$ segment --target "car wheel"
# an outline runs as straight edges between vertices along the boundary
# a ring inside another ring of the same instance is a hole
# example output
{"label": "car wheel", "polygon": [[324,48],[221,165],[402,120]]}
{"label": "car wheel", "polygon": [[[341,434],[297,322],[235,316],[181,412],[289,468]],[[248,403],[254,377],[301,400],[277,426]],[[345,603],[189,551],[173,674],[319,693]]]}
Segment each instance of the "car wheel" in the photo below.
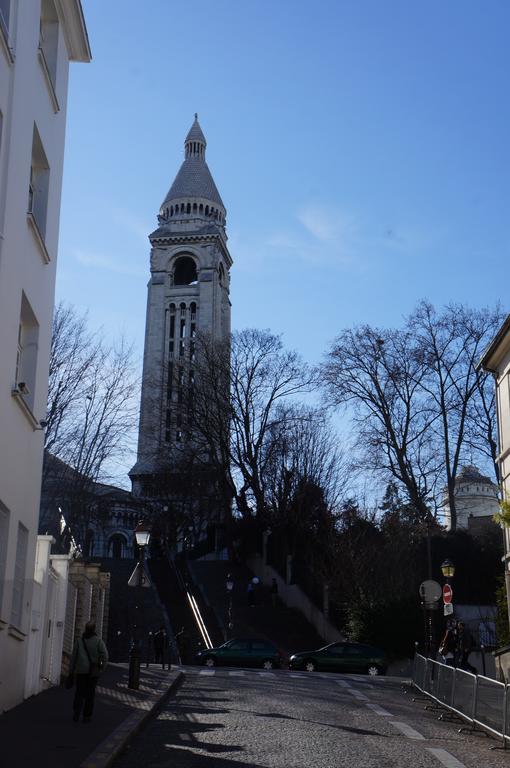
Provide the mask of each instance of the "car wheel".
{"label": "car wheel", "polygon": [[367,674],[370,676],[376,676],[381,674],[381,672],[378,666],[376,665],[370,665],[367,670]]}
{"label": "car wheel", "polygon": [[311,672],[315,671],[317,667],[316,663],[313,660],[309,659],[305,661],[304,666],[305,670],[309,672]]}
{"label": "car wheel", "polygon": [[273,669],[275,665],[274,666],[274,662],[270,659],[267,659],[263,661],[262,666],[263,669]]}
{"label": "car wheel", "polygon": [[210,656],[209,656],[205,658],[204,662],[205,666],[209,667],[210,668],[214,667],[216,662],[214,658]]}

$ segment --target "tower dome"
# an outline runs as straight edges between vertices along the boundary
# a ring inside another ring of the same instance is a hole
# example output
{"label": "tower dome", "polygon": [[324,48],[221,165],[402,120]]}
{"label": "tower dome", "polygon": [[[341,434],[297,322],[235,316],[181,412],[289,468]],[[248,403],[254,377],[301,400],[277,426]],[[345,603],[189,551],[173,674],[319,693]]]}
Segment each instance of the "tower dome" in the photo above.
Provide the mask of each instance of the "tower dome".
{"label": "tower dome", "polygon": [[207,143],[195,112],[195,119],[185,139],[184,145],[185,151],[185,158],[160,208],[159,217],[160,224],[171,223],[176,220],[189,222],[190,217],[203,223],[212,221],[223,226],[226,218],[226,210],[210,171],[205,158]]}
{"label": "tower dome", "polygon": [[[498,495],[498,487],[489,477],[482,474],[478,468],[472,465],[467,465],[460,468],[455,481],[455,499],[457,515],[457,528],[475,531],[484,520],[490,522],[493,516],[499,509]],[[444,502],[444,515],[446,528],[451,530],[451,517],[447,489],[445,489]]]}

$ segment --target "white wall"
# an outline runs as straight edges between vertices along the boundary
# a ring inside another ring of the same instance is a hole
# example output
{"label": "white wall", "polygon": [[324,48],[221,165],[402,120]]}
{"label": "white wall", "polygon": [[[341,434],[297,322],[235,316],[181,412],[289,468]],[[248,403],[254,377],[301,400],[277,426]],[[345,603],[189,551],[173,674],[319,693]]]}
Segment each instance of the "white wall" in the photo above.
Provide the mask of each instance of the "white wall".
{"label": "white wall", "polygon": [[[32,592],[37,602],[41,600],[40,585],[33,585],[42,462],[43,433],[38,420],[45,418],[47,393],[48,365],[55,283],[64,146],[69,59],[75,56],[66,45],[72,39],[87,41],[78,0],[59,0],[61,12],[67,14],[68,21],[59,25],[56,51],[57,63],[55,90],[59,107],[56,112],[39,54],[40,3],[36,0],[11,0],[9,42],[13,56],[0,39],[0,108],[3,117],[0,147],[0,502],[9,514],[6,561],[0,564],[0,577],[4,583],[2,602],[0,606],[0,712],[20,702],[24,696],[28,640],[32,624]],[[50,170],[44,244],[39,241],[27,213],[34,124],[41,139]],[[22,295],[30,306],[38,326],[34,374],[31,395],[11,395],[15,385],[19,326]],[[17,540],[19,523],[28,531],[21,619],[13,625],[12,614]]]}

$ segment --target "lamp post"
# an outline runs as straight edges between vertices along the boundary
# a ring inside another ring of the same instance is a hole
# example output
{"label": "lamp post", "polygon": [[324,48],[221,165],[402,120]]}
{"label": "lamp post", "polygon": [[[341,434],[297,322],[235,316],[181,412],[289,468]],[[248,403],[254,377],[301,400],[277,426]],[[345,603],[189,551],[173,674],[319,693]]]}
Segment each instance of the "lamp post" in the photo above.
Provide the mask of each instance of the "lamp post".
{"label": "lamp post", "polygon": [[230,573],[227,574],[226,587],[228,602],[228,617],[227,625],[230,632],[233,628],[232,605],[233,590],[234,588],[234,582]]}
{"label": "lamp post", "polygon": [[[128,581],[128,585],[136,588],[139,587],[149,586],[144,567],[145,549],[148,545],[150,540],[150,528],[145,522],[140,521],[136,527],[134,532],[137,545],[139,549],[139,555],[138,562],[133,573]],[[132,689],[139,689],[140,667],[140,640],[138,622],[138,607],[135,603],[135,624],[133,632],[133,640],[130,652],[129,664],[128,687]]]}
{"label": "lamp post", "polygon": [[[442,574],[445,580],[445,584],[442,591],[443,595],[444,611],[444,617],[453,617],[454,610],[452,600],[453,594],[449,581],[455,576],[455,566],[450,559],[445,559],[441,566]],[[450,626],[447,618],[447,627]]]}

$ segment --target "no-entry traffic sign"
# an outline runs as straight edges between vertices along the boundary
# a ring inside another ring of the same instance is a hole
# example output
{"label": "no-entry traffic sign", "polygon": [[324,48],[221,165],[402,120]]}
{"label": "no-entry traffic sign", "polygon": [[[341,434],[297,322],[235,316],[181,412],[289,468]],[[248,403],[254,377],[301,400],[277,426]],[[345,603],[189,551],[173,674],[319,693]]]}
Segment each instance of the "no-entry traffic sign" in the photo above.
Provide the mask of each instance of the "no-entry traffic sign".
{"label": "no-entry traffic sign", "polygon": [[442,591],[443,595],[443,601],[445,605],[451,603],[453,594],[451,586],[449,584],[445,584]]}

